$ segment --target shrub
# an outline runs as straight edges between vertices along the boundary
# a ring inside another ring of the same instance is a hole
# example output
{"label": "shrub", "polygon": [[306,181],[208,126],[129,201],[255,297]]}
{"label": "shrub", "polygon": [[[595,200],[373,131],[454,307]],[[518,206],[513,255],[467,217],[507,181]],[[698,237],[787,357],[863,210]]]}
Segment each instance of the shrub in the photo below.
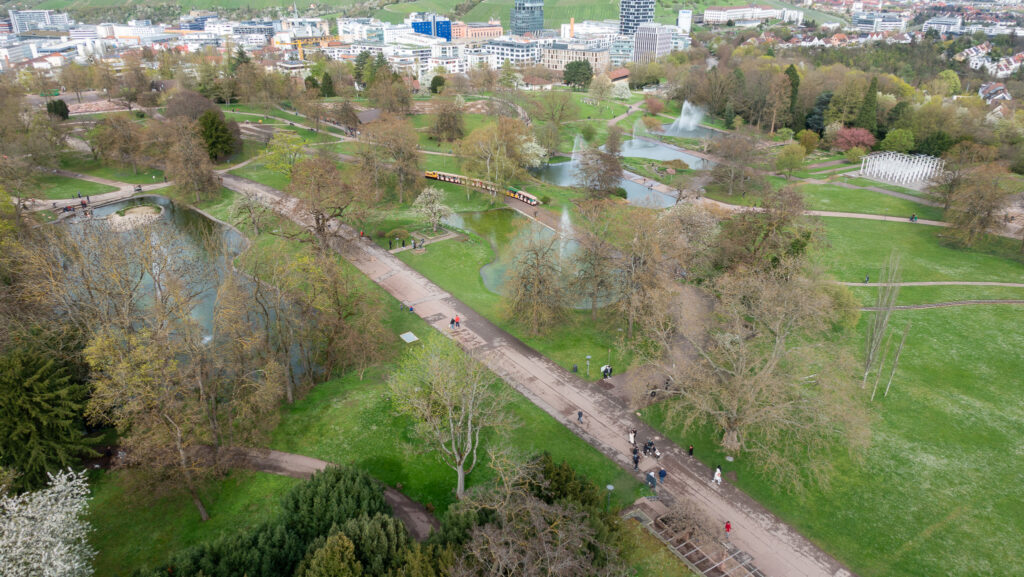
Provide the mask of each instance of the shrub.
{"label": "shrub", "polygon": [[664,163],[666,167],[671,168],[677,171],[687,170],[691,167],[684,161],[680,159],[673,159]]}
{"label": "shrub", "polygon": [[805,149],[808,155],[816,150],[820,141],[820,137],[816,132],[805,129],[799,132],[796,136],[797,140]]}
{"label": "shrub", "polygon": [[856,146],[851,148],[844,153],[844,160],[848,163],[854,164],[860,162],[863,157],[867,154],[867,150],[864,147]]}
{"label": "shrub", "polygon": [[546,204],[547,205],[551,204],[551,198],[546,195],[542,195],[538,198],[542,204]]}
{"label": "shrub", "polygon": [[779,129],[776,133],[781,140],[786,141],[793,139],[794,134],[793,130],[787,127],[782,127],[784,128]]}
{"label": "shrub", "polygon": [[628,199],[628,194],[625,188],[621,187],[617,187],[611,194],[624,199]]}
{"label": "shrub", "polygon": [[580,133],[584,140],[588,142],[591,142],[596,134],[596,129],[593,125],[588,123],[583,123],[580,129]]}
{"label": "shrub", "polygon": [[401,240],[408,240],[411,236],[409,232],[405,229],[401,228],[397,228],[392,230],[387,233],[386,238],[397,238]]}
{"label": "shrub", "polygon": [[[161,575],[219,577],[232,577],[242,575],[249,577],[274,577],[292,575],[300,562],[314,549],[323,545],[323,540],[336,527],[350,527],[349,522],[355,521],[353,528],[363,528],[362,518],[376,519],[390,514],[390,508],[384,499],[382,486],[365,472],[347,467],[331,467],[316,474],[307,482],[293,488],[283,499],[283,513],[276,519],[262,524],[251,530],[198,545],[174,557],[168,565],[143,574],[154,577]],[[393,552],[400,543],[408,543],[408,537],[398,536],[399,527],[379,520],[375,525],[367,522],[365,534],[357,536],[346,534],[357,546],[356,555],[363,559],[375,559],[377,543],[366,552],[358,549],[367,547],[366,536],[381,537],[381,532],[373,528],[387,527],[388,551]],[[366,575],[378,575],[367,570]]]}
{"label": "shrub", "polygon": [[836,134],[832,144],[833,147],[841,151],[847,151],[852,148],[857,147],[861,147],[865,149],[869,149],[875,144],[876,140],[874,136],[867,130],[862,128],[841,128]]}

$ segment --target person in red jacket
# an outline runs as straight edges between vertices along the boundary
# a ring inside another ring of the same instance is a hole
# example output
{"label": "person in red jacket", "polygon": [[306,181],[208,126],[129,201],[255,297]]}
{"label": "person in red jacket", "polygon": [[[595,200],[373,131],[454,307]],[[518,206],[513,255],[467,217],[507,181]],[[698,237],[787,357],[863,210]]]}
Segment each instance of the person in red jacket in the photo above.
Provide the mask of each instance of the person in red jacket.
{"label": "person in red jacket", "polygon": [[729,537],[731,530],[731,523],[728,521],[726,521],[725,526],[725,531],[726,539],[729,539]]}

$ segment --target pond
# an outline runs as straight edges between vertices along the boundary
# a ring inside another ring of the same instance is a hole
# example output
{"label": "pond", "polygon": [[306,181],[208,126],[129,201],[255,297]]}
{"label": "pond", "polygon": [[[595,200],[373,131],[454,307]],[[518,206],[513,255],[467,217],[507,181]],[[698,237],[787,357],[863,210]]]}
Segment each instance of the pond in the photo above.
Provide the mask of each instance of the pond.
{"label": "pond", "polygon": [[[225,271],[229,270],[230,262],[246,248],[248,242],[237,230],[212,219],[194,209],[178,205],[164,196],[146,195],[96,207],[92,212],[97,220],[110,218],[118,212],[141,206],[156,206],[162,211],[153,221],[170,224],[175,230],[182,233],[178,241],[185,241],[183,257],[194,258],[213,273],[214,282],[199,295],[197,305],[191,314],[207,334],[212,332],[217,289]],[[77,218],[66,222],[86,235],[94,223]],[[152,279],[147,278],[142,289],[148,293],[153,290]],[[211,251],[211,246],[221,246],[223,250]],[[160,238],[160,226],[155,234]]]}
{"label": "pond", "polygon": [[[623,178],[619,181],[621,187],[626,190],[628,202],[635,205],[656,208],[664,208],[672,206],[677,203],[675,197],[652,190],[641,184]],[[578,163],[573,161],[554,164],[550,164],[531,170],[532,174],[546,182],[560,186],[576,186],[578,182]]]}

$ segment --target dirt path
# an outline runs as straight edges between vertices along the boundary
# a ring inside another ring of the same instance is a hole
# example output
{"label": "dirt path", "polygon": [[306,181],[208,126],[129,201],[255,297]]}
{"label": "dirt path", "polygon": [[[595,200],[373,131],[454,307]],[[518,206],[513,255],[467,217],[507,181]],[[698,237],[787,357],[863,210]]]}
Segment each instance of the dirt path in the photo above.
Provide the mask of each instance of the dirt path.
{"label": "dirt path", "polygon": [[988,281],[920,281],[916,282],[882,283],[836,282],[836,284],[851,286],[864,286],[868,287],[889,286],[911,287],[914,286],[986,286],[1015,287],[1024,288],[1024,283],[1019,283]]}
{"label": "dirt path", "polygon": [[[893,310],[912,310],[941,308],[974,305],[989,305],[998,304],[1003,305],[1007,304],[1012,305],[1024,305],[1024,299],[1008,299],[1004,300],[994,299],[983,299],[979,300],[969,300],[953,301],[912,305],[898,305],[893,307]],[[881,310],[878,307],[865,307],[859,310],[869,312]]]}
{"label": "dirt path", "polygon": [[[663,454],[660,462],[645,458],[638,477],[659,465],[668,470],[668,478],[659,491],[662,500],[689,498],[717,521],[731,520],[735,528],[731,543],[753,557],[755,565],[765,574],[778,577],[847,576],[851,573],[839,563],[742,492],[727,484],[721,488],[710,484],[711,471],[641,422],[632,410],[598,384],[585,382],[502,330],[387,252],[344,225],[334,222],[331,227],[338,235],[332,242],[332,247],[383,288],[440,332],[468,351],[478,354],[490,368],[525,396],[626,470],[632,470],[626,432],[630,428],[639,429],[639,438],[654,438]],[[270,187],[231,175],[225,175],[225,186],[242,193],[254,195],[285,216],[305,227],[307,218],[297,210],[295,200]],[[448,330],[448,321],[457,314],[462,317],[462,329]],[[585,412],[582,427],[575,422],[578,410]]]}
{"label": "dirt path", "polygon": [[[267,449],[237,448],[225,449],[232,466],[278,475],[308,480],[315,472],[320,471],[332,464],[315,458]],[[396,518],[400,519],[415,539],[419,541],[425,541],[433,530],[439,529],[440,523],[424,506],[414,501],[390,486],[385,486],[384,497],[393,510]]]}

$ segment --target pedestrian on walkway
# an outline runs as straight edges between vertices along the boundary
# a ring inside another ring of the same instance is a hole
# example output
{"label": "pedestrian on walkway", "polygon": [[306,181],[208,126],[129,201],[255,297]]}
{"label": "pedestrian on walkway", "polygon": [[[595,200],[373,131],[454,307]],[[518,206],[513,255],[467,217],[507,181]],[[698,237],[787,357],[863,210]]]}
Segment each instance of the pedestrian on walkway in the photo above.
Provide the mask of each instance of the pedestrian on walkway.
{"label": "pedestrian on walkway", "polygon": [[455,321],[453,317],[451,320],[450,318],[450,330],[454,330],[455,326]]}
{"label": "pedestrian on walkway", "polygon": [[727,540],[728,540],[732,529],[730,521],[726,521],[725,526],[725,535]]}
{"label": "pedestrian on walkway", "polygon": [[405,248],[406,246],[406,240],[404,239],[403,238],[401,242],[402,248]]}
{"label": "pedestrian on walkway", "polygon": [[455,318],[455,326],[456,328],[460,328],[460,316],[457,314]]}
{"label": "pedestrian on walkway", "polygon": [[714,483],[720,486],[722,481],[722,472],[720,466],[716,465],[715,472],[713,478]]}
{"label": "pedestrian on walkway", "polygon": [[651,489],[655,489],[657,484],[653,471],[648,471],[646,475],[646,480]]}
{"label": "pedestrian on walkway", "polygon": [[870,275],[868,274],[866,274],[864,282],[865,284],[869,283],[870,277]]}
{"label": "pedestrian on walkway", "polygon": [[639,455],[635,454],[633,455],[634,471],[638,470],[639,459]]}
{"label": "pedestrian on walkway", "polygon": [[388,242],[389,249],[390,251],[393,247],[392,246],[392,241],[389,237]]}
{"label": "pedestrian on walkway", "polygon": [[636,444],[635,440],[637,432],[638,431],[634,428],[629,431],[629,440],[630,444],[634,446],[634,450]]}
{"label": "pedestrian on walkway", "polygon": [[81,191],[77,192],[77,198],[82,198],[81,192],[79,192]]}
{"label": "pedestrian on walkway", "polygon": [[584,422],[582,420],[583,416],[583,412],[584,411],[580,410],[578,412],[578,423],[581,424]]}
{"label": "pedestrian on walkway", "polygon": [[91,203],[91,195],[87,195],[86,197],[87,203]]}
{"label": "pedestrian on walkway", "polygon": [[658,473],[659,481],[660,484],[663,484],[665,479],[667,475],[667,471],[663,466]]}
{"label": "pedestrian on walkway", "polygon": [[688,450],[688,455],[691,459],[693,457],[694,451],[694,446],[691,444],[690,443]]}

